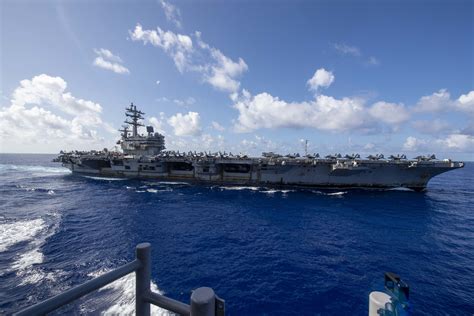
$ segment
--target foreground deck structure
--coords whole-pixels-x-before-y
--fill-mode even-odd
[[[190,298],[190,304],[183,303],[151,291],[150,283],[151,281],[151,245],[148,243],[142,243],[136,246],[136,259],[103,275],[88,281],[65,292],[23,310],[13,315],[21,316],[44,315],[54,311],[102,287],[107,285],[128,274],[135,272],[136,278],[136,307],[135,311],[137,316],[150,316],[150,303],[180,315],[199,316],[225,316],[225,301],[221,299],[214,293],[213,289],[206,287],[201,287],[193,291]]]

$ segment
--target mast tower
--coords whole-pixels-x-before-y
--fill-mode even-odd
[[[126,116],[130,118],[131,120],[132,121],[126,120],[125,119],[125,123],[131,125],[132,127],[132,137],[134,137],[138,136],[138,127],[141,126],[145,126],[139,121],[144,118],[143,116],[145,113],[138,110],[137,109],[135,105],[133,105],[133,101],[130,106],[126,108]]]

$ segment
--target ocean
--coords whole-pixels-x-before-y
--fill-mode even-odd
[[[410,298],[413,315],[473,315],[474,306],[474,163],[467,163],[465,168],[448,172],[432,179],[425,193],[401,190],[275,190],[266,188],[207,186],[198,186],[175,182],[124,180],[76,176],[52,161],[53,155],[31,155],[1,154],[0,159],[0,314],[8,314],[57,294],[134,259],[134,245],[146,241],[152,243],[152,278],[154,290],[187,303],[192,290],[201,286],[211,286],[219,296],[226,300],[227,315],[367,315],[369,292],[383,289],[384,272],[389,271],[399,274],[410,286]],[[86,314],[126,315],[134,313],[134,276],[130,275],[60,310],[57,314]],[[154,307],[153,314],[168,315],[166,311]]]

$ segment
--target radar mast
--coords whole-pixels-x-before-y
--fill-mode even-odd
[[[131,120],[132,121],[126,120],[125,119],[125,123],[131,125],[132,127],[132,137],[134,137],[138,136],[138,127],[141,126],[145,126],[139,121],[145,117],[142,116],[146,113],[140,112],[142,111],[137,110],[136,106],[132,102],[130,106],[126,108],[126,116],[130,118]]]

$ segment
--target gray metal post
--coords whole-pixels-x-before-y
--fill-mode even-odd
[[[151,247],[150,243],[141,243],[136,246],[136,257],[141,263],[141,267],[136,270],[136,316],[150,316],[150,305],[145,298],[150,291],[151,265]]]
[[[215,307],[216,296],[212,288],[206,287],[200,287],[192,292],[191,299],[190,309],[191,311],[190,316],[214,316],[216,308]]]

